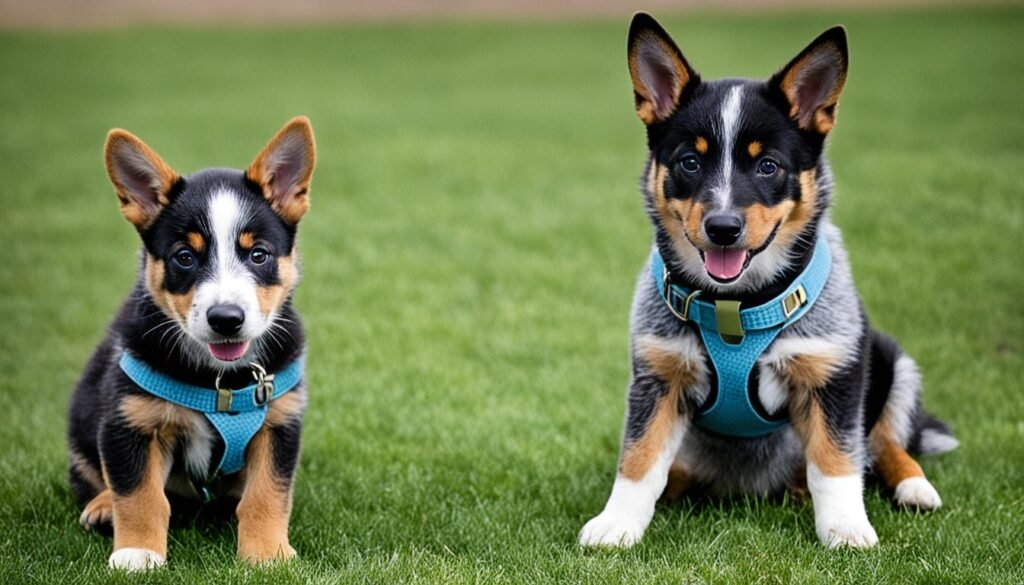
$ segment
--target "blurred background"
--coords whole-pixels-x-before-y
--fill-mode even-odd
[[[546,20],[619,17],[641,9],[662,14],[699,11],[742,11],[851,8],[870,9],[901,7],[971,6],[1006,4],[997,0],[651,0],[644,2],[612,0],[293,0],[286,2],[270,0],[31,0],[0,0],[0,27],[80,28],[151,24],[255,24],[269,26],[292,23],[317,24],[371,21],[509,19]]]
[[[580,582],[1021,583],[1024,579],[1024,261],[1024,8],[1020,2],[733,0],[688,2],[603,0],[431,1],[0,0],[0,535],[0,583],[112,582],[104,566],[111,540],[81,530],[66,481],[65,408],[74,381],[136,277],[139,237],[121,215],[100,158],[105,133],[118,126],[137,134],[183,175],[210,166],[244,168],[281,125],[296,114],[310,116],[319,143],[311,210],[300,227],[303,280],[294,298],[308,328],[310,397],[291,533],[300,561],[274,570],[265,582]],[[883,545],[865,555],[835,554],[818,547],[809,504],[747,500],[724,506],[661,506],[642,546],[623,554],[580,553],[575,534],[605,503],[618,455],[629,370],[628,315],[633,286],[649,252],[651,232],[636,185],[646,157],[645,129],[635,115],[625,53],[628,20],[637,8],[653,12],[703,77],[768,77],[829,25],[847,25],[852,67],[829,148],[837,186],[833,216],[845,236],[860,293],[874,324],[897,338],[922,367],[927,408],[953,425],[963,445],[957,452],[922,463],[947,505],[936,515],[908,515],[872,487],[867,506]],[[248,582],[253,574],[235,563],[232,525],[194,523],[171,531],[170,568],[146,582]]]

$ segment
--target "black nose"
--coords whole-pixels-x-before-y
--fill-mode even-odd
[[[222,335],[228,336],[236,334],[240,331],[245,319],[245,314],[243,310],[236,305],[230,304],[218,304],[209,308],[207,312],[207,319],[210,326],[214,331]]]
[[[705,229],[710,239],[714,244],[722,246],[728,246],[734,244],[739,237],[742,230],[743,225],[742,221],[739,217],[731,215],[717,215],[708,217],[705,221]]]

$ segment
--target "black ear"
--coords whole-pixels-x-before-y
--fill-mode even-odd
[[[638,12],[633,16],[628,37],[628,63],[633,86],[637,114],[646,125],[665,120],[675,111],[685,90],[696,86],[699,82],[699,76],[689,65],[680,51],[669,35],[649,14]]]
[[[847,77],[848,63],[848,49],[845,29],[840,25],[827,30],[819,36],[769,81],[770,86],[778,91],[788,104],[790,117],[795,120],[801,129],[826,134],[831,130],[835,123],[839,98]]]
[[[124,215],[140,232],[146,229],[169,202],[170,191],[179,179],[179,175],[170,167],[150,148],[133,134],[121,129],[114,129],[108,133],[104,150],[104,162],[111,182],[114,186]]]

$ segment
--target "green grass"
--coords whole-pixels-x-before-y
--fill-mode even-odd
[[[1024,265],[1020,259],[1024,213],[1024,10],[1007,10],[667,18],[666,24],[704,76],[767,76],[827,25],[844,21],[851,34],[852,70],[831,149],[839,190],[834,220],[844,229],[861,292],[875,324],[899,338],[924,369],[928,407],[957,427],[961,450],[923,463],[947,506],[928,516],[900,512],[871,490],[866,503],[882,544],[872,552],[824,551],[816,541],[810,505],[749,500],[723,504],[660,506],[643,543],[629,552],[583,552],[574,544],[577,532],[603,505],[613,478],[628,378],[627,315],[635,276],[645,259],[650,235],[636,187],[644,156],[643,127],[633,114],[624,54],[626,23],[421,25],[255,30],[161,30],[0,34],[0,175],[3,179],[0,279],[0,582],[271,582],[819,582],[1020,583],[1024,578]],[[81,531],[65,477],[65,408],[74,380],[134,278],[137,237],[120,215],[99,157],[105,131],[119,125],[139,134],[182,173],[208,166],[244,166],[285,120],[301,112],[313,118],[320,151],[312,211],[301,227],[304,279],[296,298],[310,331],[310,397],[291,533],[299,561],[260,571],[234,562],[234,527],[208,522],[172,529],[167,570],[138,579],[113,575],[104,568],[111,540]]]

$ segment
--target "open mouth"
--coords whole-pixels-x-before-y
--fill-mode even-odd
[[[726,284],[736,281],[746,269],[754,257],[768,247],[774,239],[782,222],[776,224],[769,236],[763,244],[754,250],[726,248],[717,248],[709,250],[699,250],[707,273],[712,279],[719,283]]]
[[[240,341],[238,342],[230,342],[208,343],[208,350],[213,357],[219,360],[228,362],[237,360],[244,356],[249,346],[249,341]]]

